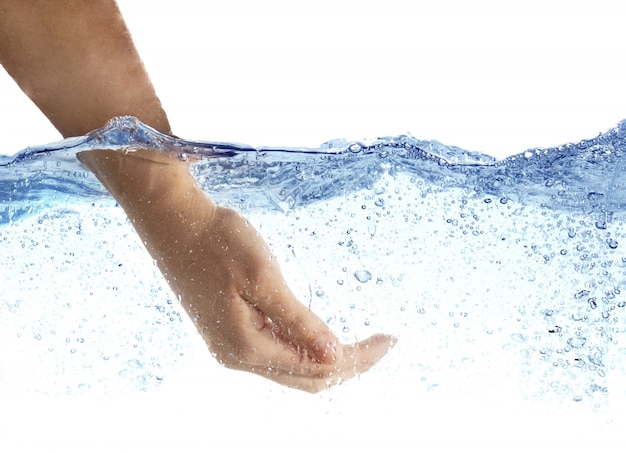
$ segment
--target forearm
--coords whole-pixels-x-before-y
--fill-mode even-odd
[[[116,3],[110,0],[0,0],[0,62],[25,92],[65,137],[81,135],[100,127],[110,118],[122,115],[134,115],[147,124],[167,134],[171,133],[167,118],[133,43]]]
[[[96,150],[81,152],[77,156],[81,163],[91,170],[123,208],[150,253],[164,272],[171,273],[176,257],[185,260],[185,256],[176,256],[172,253],[173,245],[188,252],[193,246],[187,241],[195,241],[199,233],[208,227],[216,206],[204,193],[188,170],[187,164],[181,162],[175,157],[153,150],[143,149],[133,152],[106,150]],[[184,268],[185,263],[176,265],[181,273]]]

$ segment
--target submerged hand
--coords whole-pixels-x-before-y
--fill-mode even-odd
[[[378,335],[355,345],[344,346],[318,317],[298,301],[285,282],[276,261],[268,247],[252,226],[233,210],[217,207],[211,221],[205,223],[202,232],[196,239],[190,255],[193,271],[183,276],[186,287],[181,293],[191,304],[189,312],[217,359],[228,367],[256,373],[286,385],[310,391],[318,391],[338,381],[347,379],[370,368],[388,351],[392,341],[391,337]]]
[[[319,317],[298,301],[287,285],[268,246],[253,227],[235,211],[217,206],[202,191],[188,172],[186,165],[153,150],[142,150],[132,153],[99,150],[80,153],[78,159],[91,169],[123,207],[174,292],[180,295],[182,303],[218,361],[229,368],[252,372],[288,386],[311,392],[316,392],[366,371],[389,351],[396,339],[387,335],[376,335],[353,345],[343,345]]]

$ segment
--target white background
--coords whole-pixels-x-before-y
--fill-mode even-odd
[[[177,135],[190,139],[233,141],[257,145],[315,146],[327,140],[342,137],[352,140],[404,133],[502,157],[536,146],[546,147],[593,137],[626,117],[626,66],[622,49],[626,39],[624,6],[618,0],[531,0],[493,1],[433,0],[285,0],[137,1],[123,0],[119,3]],[[9,155],[27,146],[55,141],[60,137],[4,73],[0,85],[2,152]]]
[[[518,1],[284,0],[137,1],[123,0],[119,3],[177,135],[190,139],[234,141],[257,145],[315,146],[331,138],[363,139],[404,133],[502,157],[536,146],[552,146],[594,136],[626,117],[625,11],[621,1],[528,0]],[[2,404],[12,431],[1,435],[53,452],[51,445],[69,445],[81,451],[141,451],[142,444],[152,451],[210,451],[211,430],[222,425],[234,444],[242,443],[261,451],[275,447],[302,449],[313,439],[337,439],[340,445],[366,444],[369,436],[394,444],[384,433],[358,432],[358,427],[376,425],[337,416],[318,426],[332,426],[337,432],[311,432],[311,426],[299,426],[299,414],[307,410],[278,392],[262,400],[294,411],[291,426],[273,426],[271,420],[253,418],[263,410],[238,413],[256,389],[247,377],[204,362],[190,369],[189,376],[174,376],[164,391],[129,397],[127,401],[44,401],[16,396],[16,405]],[[452,400],[429,424],[433,432],[413,424],[414,413],[431,414],[422,407],[399,408],[412,414],[401,418],[407,426],[393,427],[397,442],[423,439],[477,446],[504,446],[507,452],[526,442],[553,447],[568,445],[614,445],[620,435],[618,423],[584,432],[546,414],[529,428],[515,426],[516,408],[505,414],[492,413],[488,420],[502,419],[502,425],[486,427],[473,409],[489,410],[487,401],[478,401],[476,406],[457,408]],[[2,153],[11,154],[26,147],[58,140],[59,136],[5,74],[0,74]],[[227,396],[240,387],[242,397],[231,404],[193,404],[205,386],[223,386]],[[195,368],[219,369],[213,382],[193,381]],[[388,414],[379,414],[384,427],[394,422]],[[357,393],[358,387],[345,386],[345,394]],[[225,429],[218,417],[235,422]],[[369,399],[358,400],[367,414]],[[20,451],[15,447],[0,446],[1,451]],[[567,430],[567,436],[558,435],[556,426]],[[205,379],[205,370],[195,376]]]

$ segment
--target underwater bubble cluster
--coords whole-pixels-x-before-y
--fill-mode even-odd
[[[49,211],[5,226],[0,233],[0,241],[3,245],[3,270],[0,289],[2,317],[0,325],[8,343],[20,356],[12,375],[20,375],[37,393],[76,395],[87,393],[110,394],[136,389],[144,390],[161,382],[166,374],[186,359],[185,354],[189,347],[188,331],[181,329],[183,318],[180,306],[163,283],[142,245],[128,227],[128,222],[118,210],[96,204]],[[26,362],[37,364],[31,368]]]

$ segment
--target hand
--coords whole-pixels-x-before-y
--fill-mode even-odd
[[[174,292],[180,296],[183,305],[217,360],[224,366],[257,374],[287,386],[311,392],[316,392],[368,370],[395,344],[395,338],[387,335],[376,335],[354,345],[343,345],[321,319],[298,301],[285,282],[278,265],[267,245],[254,228],[235,211],[214,205],[190,175],[186,165],[153,150],[141,150],[131,153],[97,150],[80,153],[78,159],[91,169],[123,207]]]

